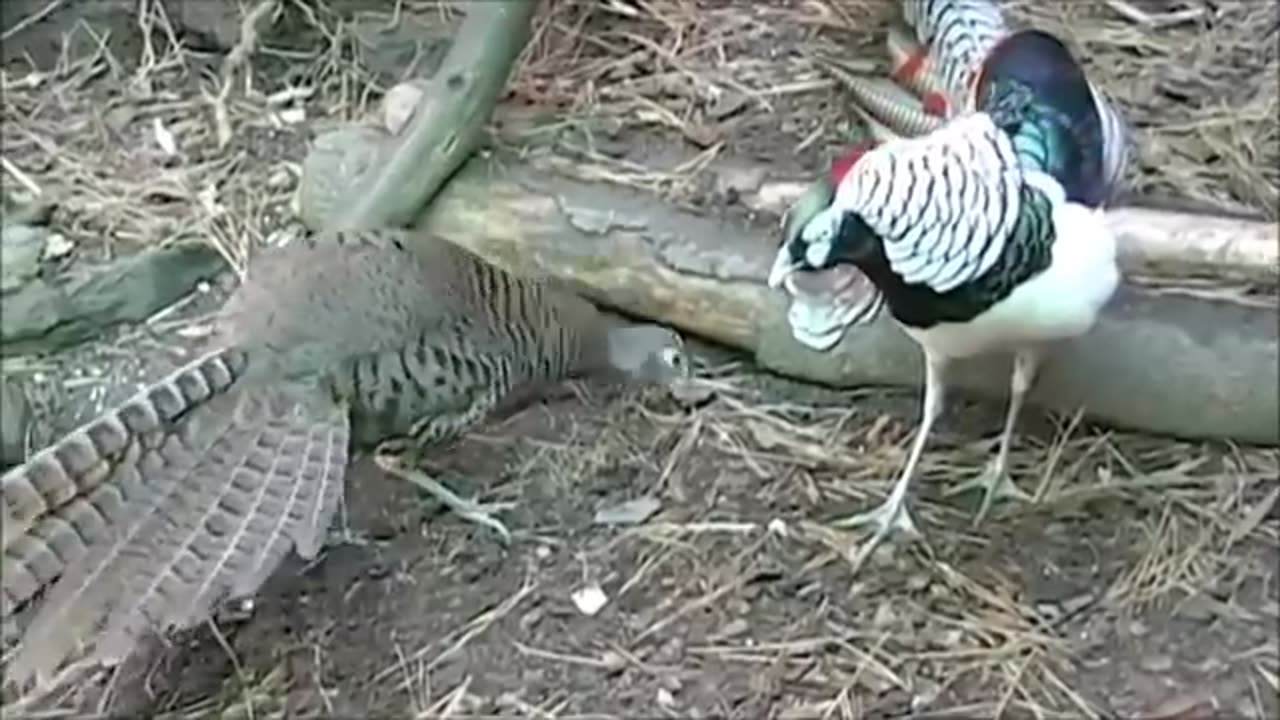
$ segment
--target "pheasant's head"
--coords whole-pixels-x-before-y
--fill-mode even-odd
[[[674,331],[664,326],[643,324],[611,327],[608,332],[607,362],[611,370],[626,379],[635,382],[673,387],[689,380],[691,376],[691,369],[682,338]]]
[[[845,182],[864,155],[876,145],[868,140],[853,147],[836,159],[827,175],[820,178],[793,204],[784,217],[784,237],[769,277],[769,287],[779,287],[787,276],[799,270],[813,270],[828,266],[833,260],[833,251],[839,224],[844,214],[834,207],[839,187]]]

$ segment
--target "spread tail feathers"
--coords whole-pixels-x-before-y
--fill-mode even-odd
[[[125,658],[145,632],[187,628],[207,618],[221,601],[253,594],[294,546],[305,559],[316,555],[339,501],[348,450],[348,418],[345,409],[317,388],[299,383],[249,384],[240,379],[249,363],[241,351],[221,351],[193,362],[3,476],[3,599],[8,613],[51,584],[8,668],[9,679],[21,688],[32,679],[45,686],[65,661],[87,648],[89,662],[117,663]]]

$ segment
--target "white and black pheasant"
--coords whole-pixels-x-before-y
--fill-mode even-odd
[[[924,351],[926,373],[922,417],[906,463],[887,500],[877,510],[841,521],[843,525],[874,524],[877,532],[859,555],[858,564],[894,528],[914,531],[915,526],[905,506],[906,495],[931,429],[943,406],[947,366],[954,359],[1002,350],[1016,353],[1009,408],[997,455],[980,482],[985,489],[982,515],[994,497],[1004,492],[1009,442],[1026,393],[1035,377],[1046,343],[1086,333],[1119,283],[1114,240],[1100,211],[1070,199],[1065,189],[1088,181],[1067,172],[1063,182],[1036,165],[1029,138],[1041,138],[1050,163],[1077,172],[1088,165],[1060,158],[1059,154],[1078,157],[1084,151],[1070,126],[1041,122],[1044,118],[1012,96],[993,99],[993,111],[963,116],[920,138],[897,140],[869,149],[859,148],[836,164],[832,179],[836,188],[832,203],[806,219],[779,251],[768,282],[778,288],[797,274],[853,264],[875,284],[876,297],[842,320],[848,324],[869,321],[882,304]],[[802,340],[808,329],[794,325],[793,330]]]
[[[660,326],[615,324],[584,299],[543,281],[510,275],[441,238],[416,237],[407,230],[331,232],[298,240],[256,259],[219,321],[217,349],[164,378],[4,474],[0,490],[3,519],[2,603],[6,615],[42,595],[7,674],[19,687],[33,677],[42,683],[85,642],[88,660],[113,663],[128,655],[141,634],[190,627],[224,602],[251,596],[292,549],[307,558],[316,556],[340,500],[349,452],[373,448],[384,468],[419,485],[467,517],[506,532],[481,506],[459,498],[416,466],[422,450],[461,434],[509,401],[564,377],[591,376],[659,383],[678,380],[686,371],[678,335]]]
[[[990,15],[970,9],[998,11],[990,0],[920,0],[916,13],[927,9],[933,14],[907,15],[926,27],[939,26],[930,37],[937,39],[967,32],[977,38],[951,44],[961,48],[983,47],[985,53],[975,75],[960,71],[969,66],[952,63],[969,90],[969,112],[984,112],[998,119],[1011,138],[1024,168],[1049,174],[1061,185],[1068,201],[1094,208],[1106,207],[1117,196],[1129,157],[1130,138],[1113,106],[1105,104],[1071,51],[1054,36],[1034,29],[1004,34],[989,48],[978,41],[994,37],[996,25],[982,20]],[[791,300],[788,317],[797,340],[815,349],[824,351],[834,346],[859,317],[875,311],[883,299],[879,292],[868,292],[866,278],[850,266],[837,264],[820,273],[794,275],[786,281]],[[823,174],[788,212],[784,241],[791,243],[812,216],[832,203],[850,160],[876,144],[869,141],[850,152],[827,174]],[[940,124],[910,121],[911,112],[892,110],[882,115],[926,133]],[[864,89],[863,83],[826,60],[835,76]],[[953,50],[942,55],[953,60],[973,57],[974,52]],[[890,102],[890,95],[873,93],[878,103]],[[889,127],[889,139],[899,139]],[[854,93],[864,100],[866,93]]]

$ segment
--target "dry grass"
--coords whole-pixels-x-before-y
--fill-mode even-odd
[[[568,424],[549,438],[526,437],[504,457],[511,496],[548,493],[559,501],[536,506],[533,518],[581,504],[581,485],[626,469],[633,493],[663,497],[668,509],[639,527],[585,537],[534,531],[537,541],[573,556],[560,565],[529,552],[500,561],[517,569],[504,597],[378,659],[362,690],[419,716],[467,712],[479,706],[471,674],[434,688],[433,675],[481,643],[501,644],[515,663],[626,671],[650,679],[722,669],[804,689],[768,707],[786,717],[859,717],[888,705],[909,710],[1044,718],[1103,716],[1081,632],[1125,619],[1176,613],[1208,588],[1241,587],[1254,575],[1252,548],[1280,546],[1275,516],[1277,451],[1174,442],[1108,432],[1060,417],[1049,431],[1021,438],[1010,467],[1039,504],[971,529],[969,510],[935,498],[940,487],[979,470],[991,449],[970,431],[942,434],[923,460],[915,511],[927,532],[927,542],[883,549],[851,584],[843,561],[854,537],[803,519],[876,502],[903,460],[916,410],[900,392],[816,393],[726,366],[703,373],[714,399],[692,411],[649,399],[574,404]],[[308,134],[361,116],[393,80],[366,68],[354,24],[325,3],[278,3],[308,40],[287,47],[267,26],[274,4],[264,2],[259,36],[238,64],[185,46],[160,3],[142,2],[136,24],[146,42],[135,56],[116,57],[101,30],[81,24],[65,37],[66,51],[52,68],[4,67],[1,136],[7,179],[58,202],[57,228],[97,257],[188,237],[209,237],[238,269],[254,247],[284,226]],[[578,172],[685,201],[708,162],[721,155],[756,156],[789,170],[811,167],[857,132],[836,86],[805,59],[805,47],[821,46],[883,69],[879,38],[891,6],[884,2],[699,3],[673,0],[547,0],[512,84],[508,109],[524,104],[556,115],[558,133],[520,141],[560,156]],[[1068,36],[1141,132],[1138,189],[1276,214],[1280,185],[1275,4],[1189,1],[1192,12],[1165,26],[1122,3],[1014,3],[1013,15]],[[522,637],[530,604],[563,602],[560,591],[589,579],[609,588],[613,607],[645,607],[644,622],[607,633],[608,647],[569,636]],[[234,674],[222,695],[182,704],[182,715],[272,716],[289,690],[324,683],[282,670],[273,658]],[[1082,597],[1042,602],[1022,573],[1065,546],[1077,553],[1081,532],[1105,548]],[[536,703],[510,692],[493,701],[510,713],[555,718],[574,702],[568,694]],[[92,362],[76,358],[9,361],[76,391],[70,369]],[[1280,660],[1273,641],[1245,657],[1262,691],[1274,691]],[[138,332],[95,348],[92,361],[107,365],[140,347]],[[758,577],[782,573],[794,587],[783,601],[747,592]],[[693,163],[644,151],[652,136],[698,147]],[[447,6],[406,0],[393,11],[450,23]],[[494,455],[503,452],[508,426],[499,426],[469,440]],[[736,606],[752,624],[751,633],[708,631],[697,622],[729,626]],[[456,563],[442,561],[421,571],[424,585],[445,583]],[[1214,595],[1219,614],[1252,613],[1231,591]],[[345,648],[308,639],[317,669]],[[677,658],[645,651],[674,637],[688,638]],[[171,334],[202,319],[160,319],[150,329]],[[71,405],[65,392],[44,404]],[[1275,574],[1259,580],[1274,594]]]
[[[531,102],[555,107],[607,137],[629,127],[655,128],[706,149],[754,153],[761,143],[752,138],[759,132],[778,161],[844,145],[857,129],[833,85],[805,56],[812,47],[866,64],[867,72],[887,72],[880,38],[895,5],[882,0],[819,1],[744,5],[666,0],[603,3],[548,2],[535,42],[514,82],[516,94]],[[1012,20],[1058,33],[1080,52],[1092,77],[1117,100],[1138,132],[1138,162],[1132,179],[1134,191],[1277,216],[1280,206],[1280,110],[1275,79],[1280,73],[1275,32],[1280,22],[1280,8],[1271,3],[1247,2],[1208,3],[1193,0],[1185,3],[1146,2],[1139,7],[1186,6],[1185,12],[1135,14],[1128,2],[1004,3]],[[596,161],[602,155],[593,147],[564,148]]]

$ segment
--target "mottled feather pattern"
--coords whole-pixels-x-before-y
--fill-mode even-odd
[[[868,152],[840,184],[831,211],[840,214],[855,212],[883,241],[884,251],[893,271],[909,284],[923,284],[942,294],[981,275],[996,262],[1013,232],[1021,209],[1022,176],[1011,140],[984,115],[979,114],[956,119],[931,135],[884,144]]]
[[[918,41],[929,48],[933,68],[944,84],[947,92],[953,98],[964,97],[979,66],[990,50],[1007,31],[1001,8],[992,0],[903,0],[903,21],[915,31]]]
[[[571,375],[599,372],[611,363],[610,326],[591,303],[548,282],[512,276],[443,239],[413,237],[409,230],[332,232],[304,237],[254,259],[247,280],[227,304],[216,328],[221,349],[194,362],[4,475],[4,605],[8,613],[46,591],[8,672],[20,687],[33,677],[42,684],[88,640],[91,660],[115,662],[131,652],[140,634],[188,627],[203,620],[224,600],[253,594],[293,547],[304,559],[315,556],[337,508],[352,440],[366,445],[389,439],[410,446],[447,440],[474,425],[512,393]]]

